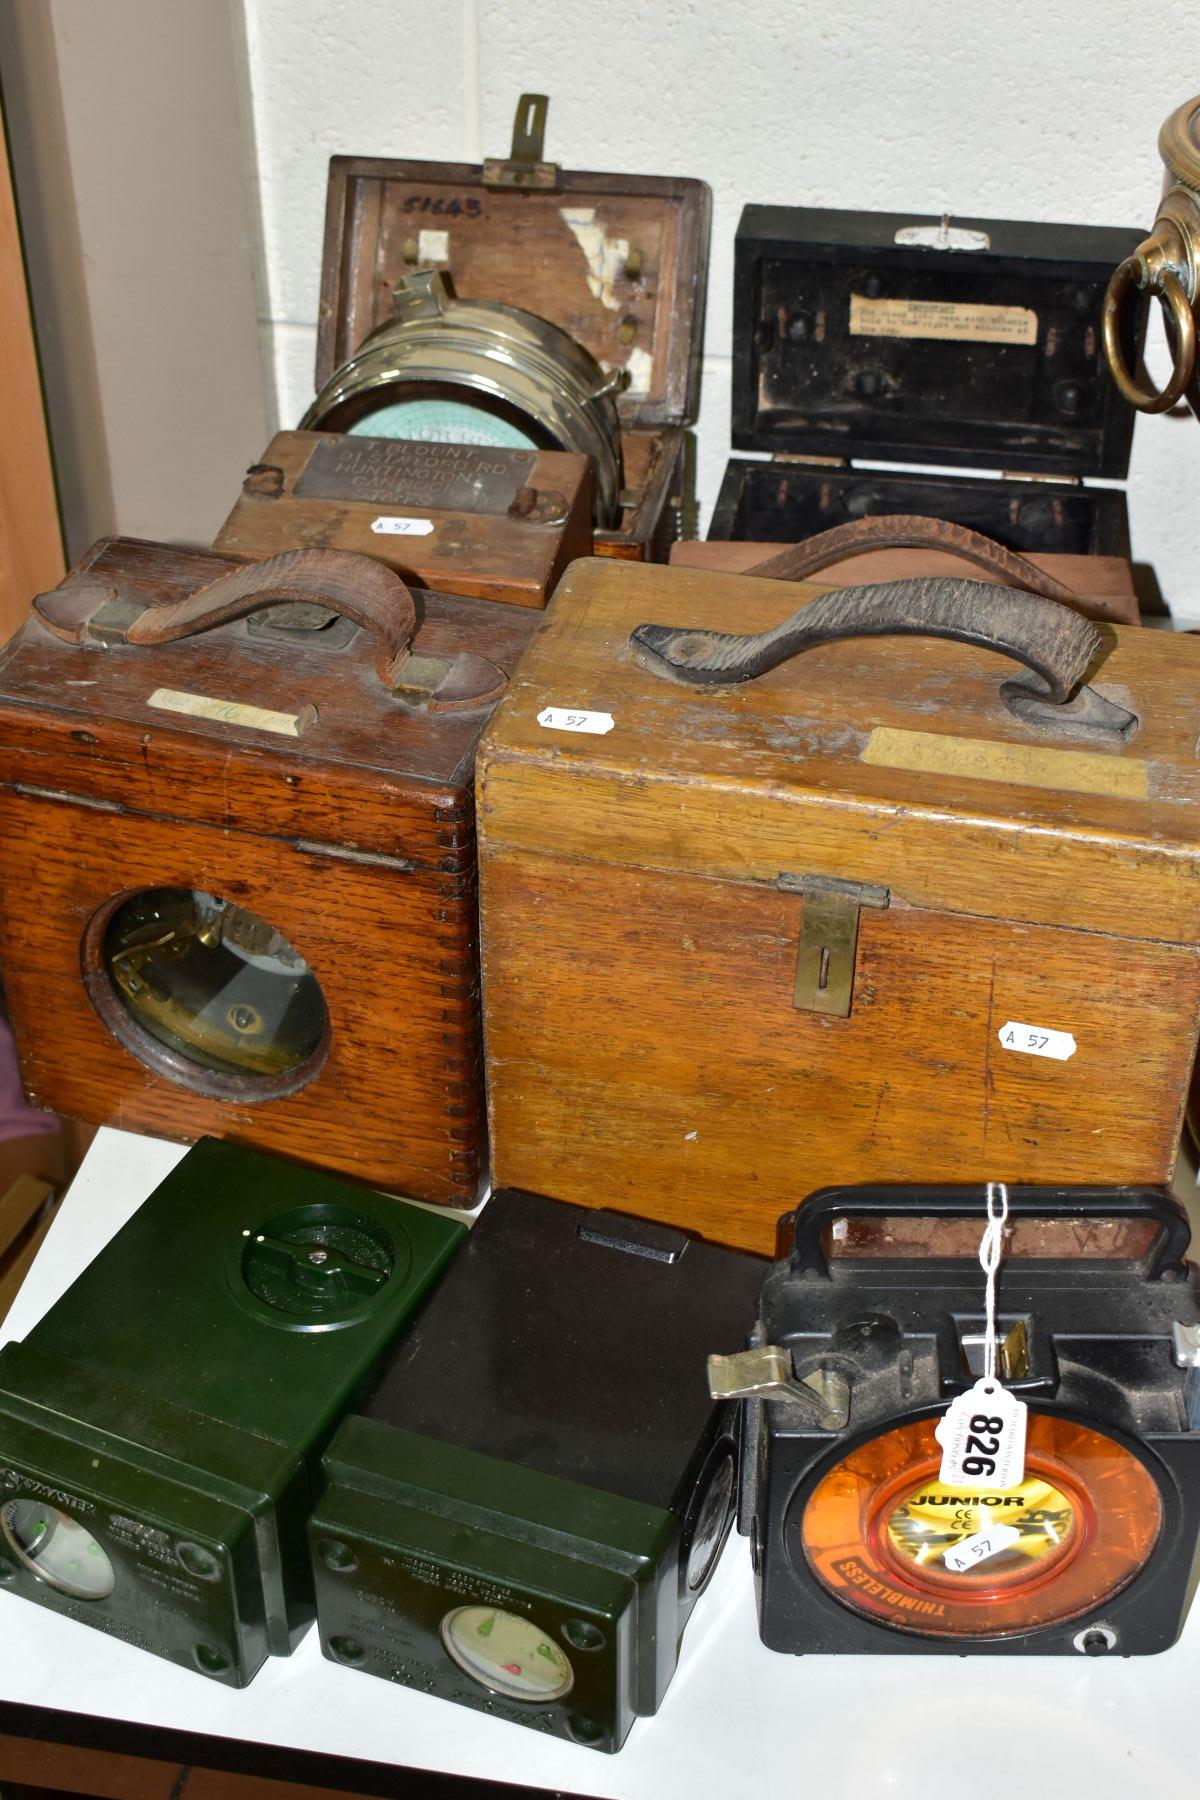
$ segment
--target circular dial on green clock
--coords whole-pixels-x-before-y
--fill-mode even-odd
[[[20,1496],[6,1502],[0,1512],[0,1527],[9,1546],[20,1562],[41,1580],[71,1597],[88,1600],[104,1599],[114,1590],[115,1576],[111,1561],[97,1540],[69,1514],[37,1498]]]
[[[442,1641],[455,1663],[471,1678],[493,1692],[512,1699],[544,1703],[562,1698],[573,1687],[573,1670],[564,1650],[533,1621],[520,1615],[489,1606],[459,1606],[446,1615],[441,1624]]]

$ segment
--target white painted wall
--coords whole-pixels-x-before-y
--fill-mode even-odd
[[[507,150],[516,96],[526,89],[551,96],[547,155],[569,167],[700,175],[714,190],[714,217],[699,437],[700,515],[705,526],[728,455],[733,231],[746,200],[1149,227],[1162,180],[1155,144],[1161,120],[1200,87],[1200,14],[1193,0],[1007,0],[937,4],[932,0],[680,0],[659,8],[626,0],[521,0],[244,0],[269,285],[264,334],[273,360],[280,423],[294,426],[311,397],[327,158],[335,152],[475,161]],[[1138,420],[1129,488],[1135,558],[1153,565],[1174,614],[1200,620],[1200,423],[1183,415]],[[1160,326],[1150,372],[1164,379]]]

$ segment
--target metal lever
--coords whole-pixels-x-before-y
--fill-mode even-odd
[[[1173,1322],[1173,1353],[1176,1366],[1187,1371],[1184,1389],[1184,1396],[1189,1430],[1200,1429],[1200,1326]]]
[[[777,1346],[765,1346],[727,1355],[710,1355],[707,1366],[710,1396],[715,1400],[760,1399],[799,1407],[817,1429],[841,1430],[849,1417],[849,1385],[843,1376],[825,1369],[803,1378],[796,1378],[790,1352]]]

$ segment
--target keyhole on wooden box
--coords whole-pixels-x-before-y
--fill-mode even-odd
[[[827,988],[830,957],[830,950],[828,946],[822,946],[820,952],[818,976],[818,990],[824,992]]]

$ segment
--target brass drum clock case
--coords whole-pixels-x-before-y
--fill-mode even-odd
[[[685,177],[599,173],[566,169],[543,158],[546,98],[524,94],[518,103],[511,156],[472,164],[341,156],[330,162],[315,378],[317,397],[303,424],[322,431],[587,453],[595,480],[595,549],[598,554],[663,561],[690,507],[694,447],[685,427],[696,416],[712,196],[704,182]]]
[[[436,268],[423,268],[401,278],[394,291],[395,317],[376,329],[322,389],[300,423],[300,429],[343,431],[362,420],[369,432],[380,408],[426,397],[457,397],[460,392],[483,408],[481,420],[491,415],[515,427],[534,446],[582,452],[591,459],[595,481],[595,521],[602,526],[613,524],[621,485],[619,417],[611,395],[621,384],[621,375],[605,374],[592,356],[563,330],[529,312],[494,302],[452,298]]]
[[[1200,375],[1197,352],[1197,332],[1200,321],[1200,99],[1200,95],[1185,103],[1163,123],[1157,147],[1165,167],[1164,192],[1154,230],[1115,270],[1105,297],[1103,321],[1104,349],[1113,381],[1130,404],[1147,413],[1166,412],[1185,397],[1200,417]],[[1127,297],[1134,291],[1157,296],[1164,310],[1173,359],[1172,375],[1161,392],[1138,378],[1126,355],[1122,335]]]

